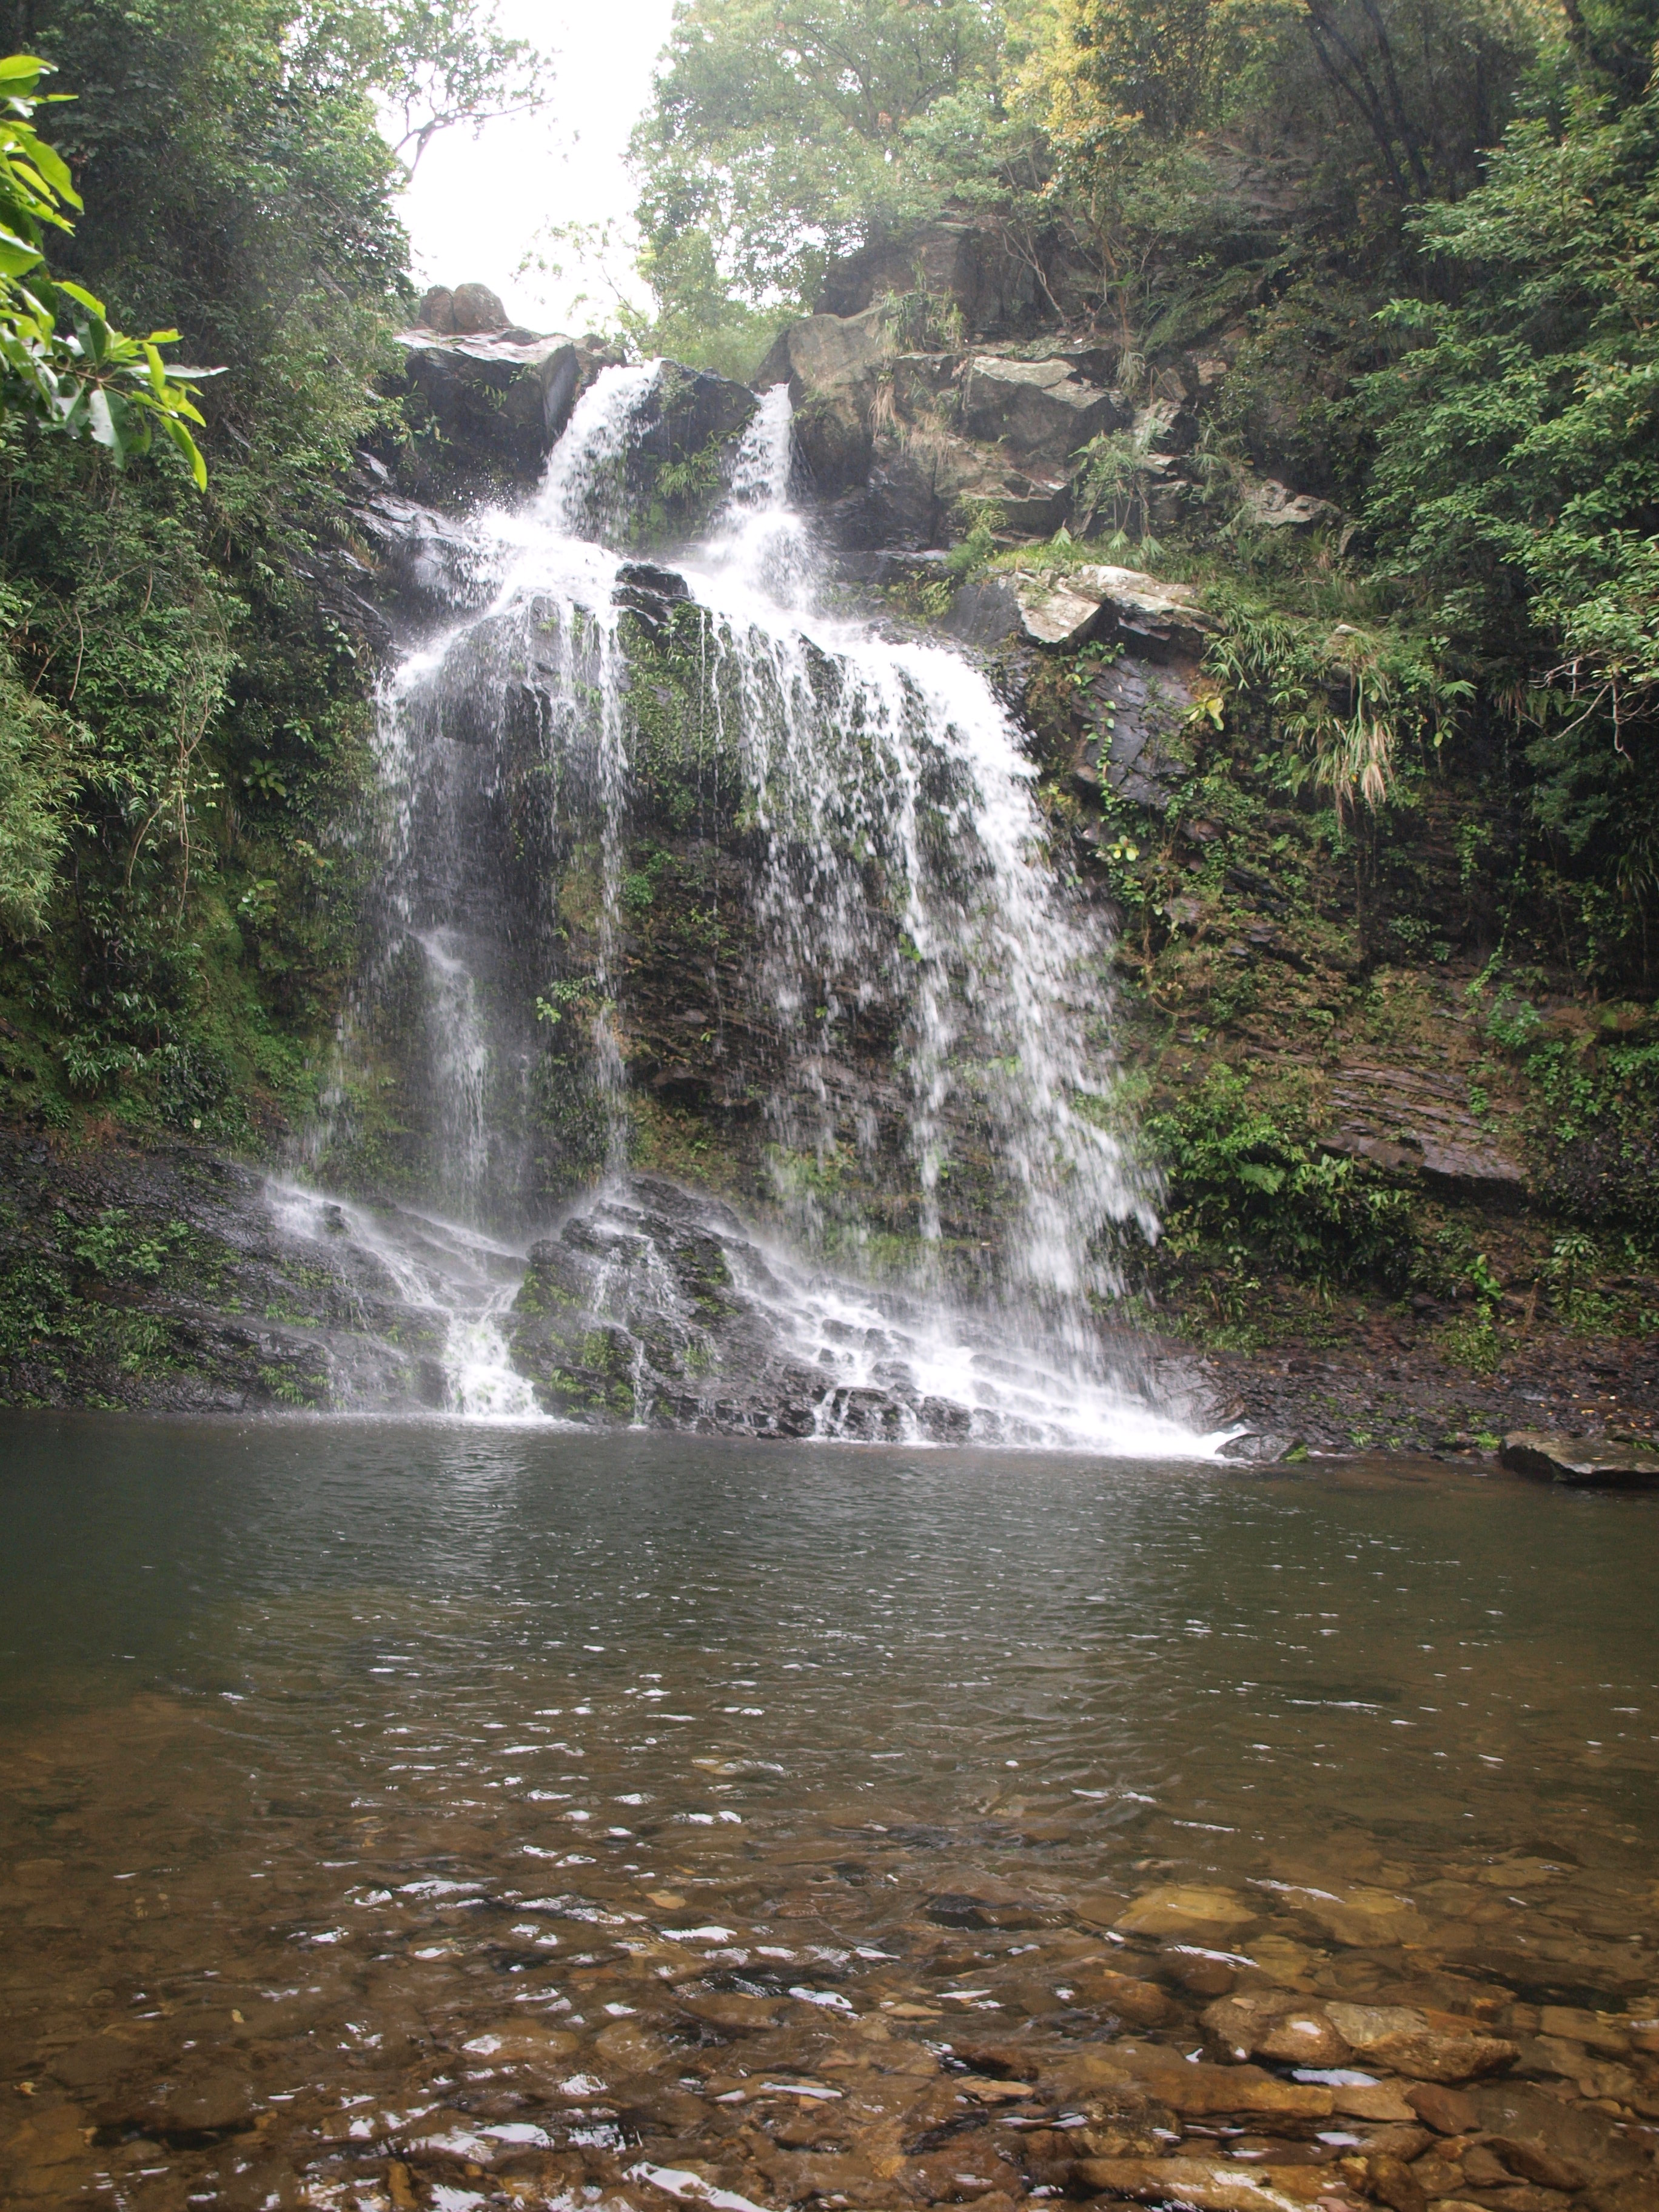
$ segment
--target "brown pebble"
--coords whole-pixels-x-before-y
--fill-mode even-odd
[[[1166,1977],[1194,1995],[1207,1998],[1222,1997],[1230,1995],[1237,1985],[1237,1971],[1224,1960],[1193,1949],[1172,1948],[1160,1954],[1158,1966]]]
[[[1461,2135],[1476,2131],[1479,2124],[1473,2101],[1463,2093],[1438,2083],[1418,2083],[1405,2087],[1405,2100],[1425,2123],[1441,2135]]]
[[[1427,2198],[1421,2184],[1397,2156],[1372,2156],[1366,2160],[1367,2190],[1371,2196],[1391,2208],[1391,2212],[1427,2212]]]

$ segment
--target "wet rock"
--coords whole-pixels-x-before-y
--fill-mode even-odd
[[[509,2020],[467,2040],[462,2049],[470,2058],[488,2060],[491,2064],[502,2067],[522,2066],[550,2071],[568,2072],[569,2057],[580,2048],[580,2039],[574,2032],[522,2021]]]
[[[1097,728],[1085,741],[1076,773],[1080,781],[1091,777],[1120,796],[1161,812],[1167,812],[1180,786],[1193,772],[1185,726],[1196,696],[1193,683],[1175,666],[1159,668],[1126,653],[1096,673],[1079,702],[1097,721]],[[1193,905],[1194,902],[1173,901],[1165,907]]]
[[[255,2115],[252,2089],[246,2075],[228,2068],[219,2068],[160,2082],[128,2110],[131,2122],[146,2133],[167,2139],[231,2133],[252,2126]]]
[[[1473,2133],[1479,2126],[1474,2106],[1468,2095],[1436,2083],[1415,2083],[1405,2089],[1405,2100],[1421,2119],[1439,2134],[1450,2136]]]
[[[1583,2170],[1593,2186],[1613,2182],[1642,2169],[1644,2162],[1638,2147],[1617,2130],[1611,2118],[1598,2110],[1567,2101],[1528,2082],[1506,2081],[1477,2085],[1467,2093],[1480,2126],[1495,2137],[1540,2145],[1551,2154]],[[1472,2154],[1465,2154],[1466,2168]]]
[[[781,2002],[737,1992],[710,1992],[681,1996],[678,2002],[686,2013],[730,2034],[754,2034],[776,2027],[786,2015],[787,2008]]]
[[[458,459],[492,477],[534,481],[584,388],[605,363],[605,356],[559,335],[541,336],[500,329],[443,336],[420,328],[403,334],[408,374],[419,403],[455,450]]]
[[[1399,2085],[1390,2081],[1373,2083],[1354,2082],[1334,2085],[1334,2110],[1340,2114],[1374,2123],[1408,2124],[1418,2116]]]
[[[1072,362],[1061,359],[1030,361],[978,355],[970,361],[963,376],[962,421],[974,436],[1000,442],[1028,465],[1035,462],[1067,471],[1079,449],[1100,431],[1121,426],[1124,416],[1109,393],[1078,377]]]
[[[1431,2151],[1412,2162],[1411,2173],[1430,2201],[1452,2197],[1468,2185],[1463,2167],[1455,2160]]]
[[[1588,2178],[1582,2166],[1552,2152],[1540,2139],[1528,2141],[1500,2135],[1489,2137],[1487,2147],[1514,2176],[1548,2189],[1575,2194],[1585,2186]]]
[[[1518,2055],[1517,2045],[1505,2039],[1493,2036],[1471,2024],[1437,2015],[1432,2022],[1427,2014],[1413,2008],[1360,2006],[1333,2001],[1325,2008],[1332,2023],[1364,2063],[1433,2081],[1454,2082],[1498,2071],[1512,2063]]]
[[[824,1435],[873,1440],[961,1436],[969,1411],[925,1393],[913,1382],[903,1336],[857,1332],[864,1374],[850,1382],[827,1359],[831,1343],[798,1342],[781,1316],[792,1310],[773,1263],[731,1209],[656,1177],[635,1176],[602,1193],[536,1247],[507,1326],[514,1361],[549,1411],[599,1427],[641,1424],[744,1436]]]
[[[1215,2041],[1237,2059],[1259,2055],[1284,2063],[1320,2068],[1342,2067],[1352,2056],[1351,2048],[1321,2007],[1282,1992],[1232,1996],[1208,2007],[1201,2016],[1204,2027]]]
[[[1377,2201],[1389,2206],[1392,2212],[1427,2212],[1427,2199],[1421,2183],[1401,2160],[1395,2156],[1380,2155],[1366,2159],[1366,2191]]]
[[[1164,2027],[1178,2016],[1176,2006],[1154,1984],[1103,1967],[1085,1966],[1067,1969],[1067,1978],[1082,2001],[1109,2011],[1130,2026],[1141,2028]]]
[[[1114,1923],[1121,1935],[1174,1938],[1219,1948],[1255,1924],[1259,1916],[1250,1901],[1238,1891],[1209,1885],[1164,1885],[1142,1893]]]
[[[1283,1893],[1285,1904],[1340,1944],[1361,1949],[1425,1942],[1429,1926],[1410,1899],[1381,1889],[1361,1887],[1338,1895],[1296,1887]]]
[[[1635,1442],[1612,1443],[1604,1440],[1525,1431],[1506,1435],[1499,1454],[1500,1464],[1516,1473],[1572,1486],[1648,1486],[1659,1484],[1659,1450]]]
[[[869,471],[872,451],[870,416],[878,370],[897,352],[886,318],[877,309],[850,316],[816,315],[786,327],[756,374],[755,389],[763,392],[781,382],[788,385],[794,412],[794,442],[817,491],[829,498],[861,486]]]
[[[1180,2053],[1158,2046],[1118,2046],[1114,2053],[1151,2094],[1176,2113],[1192,2118],[1216,2116],[1271,2116],[1291,2122],[1328,2118],[1334,2109],[1333,2090],[1324,2086],[1286,2081],[1251,2065],[1213,2065],[1184,2060]]]
[[[1239,1961],[1231,1955],[1188,1945],[1170,1945],[1160,1954],[1160,1965],[1167,1976],[1194,1996],[1212,1999],[1229,1995],[1237,1984]]]

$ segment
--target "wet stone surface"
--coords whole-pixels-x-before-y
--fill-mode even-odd
[[[195,1426],[24,1422],[9,1462],[0,1747],[12,1785],[0,1816],[0,2197],[8,2205],[761,2208],[1100,2201],[1354,2212],[1650,2212],[1659,2201],[1653,1503],[1400,1468],[1318,1479],[1053,1460],[349,1424]]]

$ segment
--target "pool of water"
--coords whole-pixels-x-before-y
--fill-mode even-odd
[[[1281,1470],[377,1423],[172,1424],[14,1417],[0,1458],[1,1929],[0,2199],[21,2204],[426,2205],[1016,2202],[1054,2183],[1070,2064],[1101,2045],[1184,2059],[1205,2041],[1200,2012],[1233,1984],[1438,2008],[1511,2039],[1528,2080],[1640,2136],[1659,2091],[1642,2021],[1659,2008],[1659,1501],[1568,1493],[1413,1464]],[[1561,2035],[1563,2008],[1625,2021],[1597,2045]]]

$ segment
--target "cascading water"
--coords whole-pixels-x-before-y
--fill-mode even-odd
[[[1113,1290],[1112,1232],[1132,1216],[1151,1225],[1147,1193],[1114,1131],[1104,978],[1109,946],[1056,873],[1017,733],[983,677],[953,651],[819,611],[819,568],[808,519],[791,505],[787,391],[766,395],[736,451],[715,523],[667,572],[617,552],[640,504],[634,469],[659,401],[656,368],[609,369],[581,398],[533,503],[476,519],[455,625],[405,657],[383,705],[385,896],[354,1030],[421,1035],[404,1152],[410,1179],[470,1230],[421,1213],[334,1207],[330,1227],[368,1252],[414,1309],[443,1316],[443,1397],[452,1410],[525,1415],[537,1404],[579,1416],[828,1434],[971,1437],[1142,1451],[1204,1448],[1103,1364],[1090,1304]],[[634,819],[659,763],[653,744],[698,764],[675,803],[712,811],[713,951],[683,989],[763,1117],[774,1206],[792,1249],[763,1243],[726,1209],[626,1173],[632,1134],[630,906],[656,879],[629,870]],[[563,1218],[557,1237],[535,1249],[516,1299],[498,1277],[527,1231]],[[676,653],[683,691],[653,711],[648,650]],[[741,949],[727,954],[720,885],[741,864]],[[290,1233],[304,1234],[307,1197],[290,1185],[278,1197]]]

